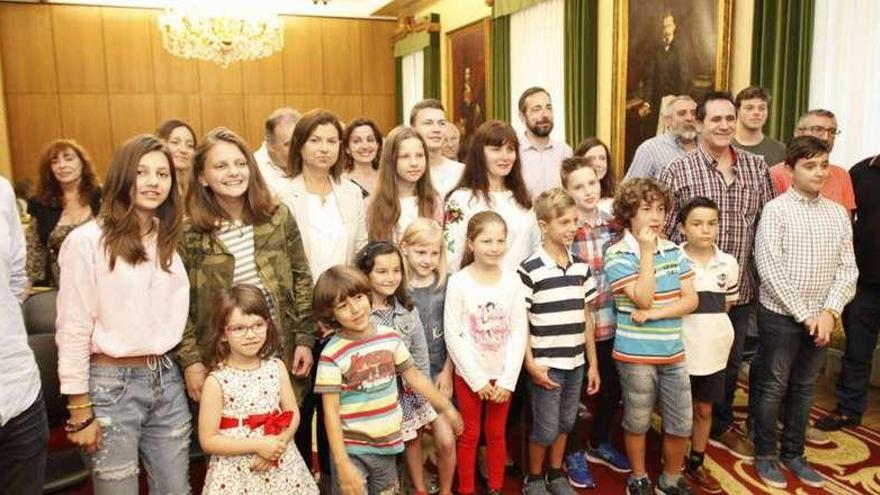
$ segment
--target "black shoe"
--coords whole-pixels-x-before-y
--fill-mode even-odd
[[[815,422],[814,427],[820,430],[828,432],[840,430],[841,428],[859,426],[861,422],[860,418],[857,418],[845,415],[836,410]]]

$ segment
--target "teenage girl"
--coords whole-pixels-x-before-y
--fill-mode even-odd
[[[502,217],[494,211],[484,211],[474,215],[467,224],[466,247],[462,260],[462,270],[449,277],[444,318],[446,345],[455,367],[454,390],[464,422],[464,431],[458,442],[459,493],[473,494],[476,453],[481,427],[484,427],[487,447],[488,483],[490,493],[500,493],[503,487],[506,452],[505,427],[512,393],[515,389],[524,356],[528,332],[525,300],[515,272],[502,268],[507,242],[507,227]],[[485,418],[481,415],[485,405]]]
[[[204,452],[212,455],[206,476],[203,494],[236,493],[270,494],[279,493],[317,494],[318,490],[311,473],[296,448],[289,445],[300,420],[297,404],[287,369],[282,361],[274,357],[279,350],[280,337],[261,289],[251,284],[241,284],[217,293],[213,303],[208,362],[212,369],[203,387],[199,412],[199,440]]]

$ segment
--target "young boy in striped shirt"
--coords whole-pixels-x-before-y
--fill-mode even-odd
[[[593,333],[593,325],[588,304],[596,295],[596,287],[588,264],[568,253],[579,223],[575,200],[560,187],[542,193],[535,202],[534,209],[543,238],[542,246],[519,266],[518,272],[524,286],[530,326],[530,333],[525,360],[525,368],[530,376],[529,387],[533,421],[529,442],[529,472],[522,492],[527,495],[576,495],[561,470],[568,436],[576,423],[583,382],[586,350],[588,365],[586,393],[593,394],[599,389],[599,378]],[[549,450],[549,469],[545,474],[544,465]]]
[[[633,471],[627,483],[626,494],[654,494],[645,467],[645,435],[650,426],[654,403],[659,395],[664,431],[663,470],[657,485],[657,494],[691,494],[690,487],[681,474],[687,443],[692,427],[692,408],[689,376],[684,360],[681,317],[697,308],[698,300],[693,281],[694,273],[678,245],[660,237],[671,200],[667,191],[653,179],[638,178],[625,181],[616,192],[613,208],[616,217],[626,229],[622,240],[608,247],[604,260],[604,272],[616,297],[617,325],[613,354],[617,364],[623,393],[624,411],[623,425],[625,446]]]

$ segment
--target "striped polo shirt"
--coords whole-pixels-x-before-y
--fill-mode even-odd
[[[617,328],[612,356],[619,361],[646,364],[665,364],[684,360],[684,350],[681,337],[682,323],[681,317],[647,321],[639,325],[631,320],[631,313],[638,308],[622,289],[636,282],[639,272],[639,245],[634,236],[627,230],[622,240],[610,246],[606,252],[603,265],[606,276],[614,294],[617,313]],[[681,281],[695,276],[680,247],[670,241],[659,238],[653,260],[656,281],[654,298],[651,308],[656,309],[674,302],[681,297]]]
[[[556,369],[573,369],[584,364],[585,328],[585,306],[597,296],[596,285],[588,264],[566,252],[569,259],[567,267],[560,267],[542,246],[519,266],[518,273],[523,284],[530,325],[530,342],[533,356],[536,364]]]
[[[340,416],[344,442],[347,453],[354,455],[376,454],[381,455],[396,455],[404,450],[401,431],[402,415],[398,402],[397,376],[414,364],[410,354],[395,330],[388,327],[376,325],[373,335],[355,340],[338,332],[332,336],[322,351],[319,361],[314,391],[319,394],[340,394]]]

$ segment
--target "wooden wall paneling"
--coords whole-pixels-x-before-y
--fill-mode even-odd
[[[270,57],[254,61],[242,62],[243,82],[243,92],[246,94],[284,94],[284,83],[283,52],[277,52]]]
[[[342,19],[333,19],[323,18],[322,23],[322,43],[325,48],[323,55],[324,94],[362,94],[362,62],[360,56],[361,42],[360,22]]]
[[[107,85],[101,12],[100,7],[62,6],[51,6],[56,64],[58,75],[58,88],[60,93],[106,93]]]
[[[294,108],[303,114],[315,108],[326,108],[325,98],[323,95],[301,94],[285,94],[285,105],[290,106]]]
[[[156,117],[156,97],[152,94],[110,94],[109,99],[109,107],[113,146],[116,147],[135,135],[154,132],[158,125]]]
[[[151,52],[154,72],[153,76],[157,93],[198,93],[199,85],[198,62],[195,60],[185,59],[171,55],[163,46],[161,33],[158,28],[158,21],[159,11],[149,11],[150,25]]]
[[[362,90],[365,95],[384,95],[393,94],[395,90],[395,73],[392,38],[391,37],[397,27],[394,22],[359,20],[361,32],[360,58],[363,64],[363,73]]]
[[[244,137],[253,150],[258,149],[265,137],[264,124],[267,116],[276,109],[287,105],[283,94],[273,94],[271,95],[245,95],[244,99],[245,103],[244,111],[245,119]]]
[[[58,95],[36,94],[8,94],[6,98],[6,106],[9,125],[9,139],[12,158],[12,168],[15,179],[20,180],[28,178],[36,184],[38,176],[38,160],[43,148],[52,140],[61,137],[61,117]]]
[[[58,91],[53,47],[52,26],[49,7],[44,5],[36,6],[0,3],[0,56],[3,60],[4,92],[9,93],[54,93]]]
[[[202,94],[241,94],[243,89],[242,76],[242,63],[236,63],[232,64],[225,69],[213,62],[203,61],[198,61],[199,83],[200,90]]]
[[[60,99],[62,130],[63,137],[74,139],[84,146],[91,156],[99,177],[105,177],[113,147],[111,136],[108,96],[104,94],[99,95],[91,94],[61,94]]]
[[[107,88],[110,93],[154,93],[154,88],[150,33],[152,17],[148,11],[118,8],[102,8],[107,78]]]
[[[244,118],[243,97],[240,95],[202,95],[202,116],[203,134],[208,132],[215,127],[222,126],[228,128],[237,134],[243,137],[245,128],[244,123]]]
[[[197,142],[201,137],[205,130],[202,125],[201,110],[201,97],[198,95],[176,94],[161,94],[156,96],[156,119],[153,130],[162,122],[169,119],[175,119],[182,120],[189,124],[195,131],[197,135]]]
[[[324,94],[323,59],[324,47],[322,35],[322,22],[321,18],[286,16],[285,21],[285,42],[283,50],[284,92],[290,94]],[[340,58],[350,58],[341,54]],[[339,55],[343,52],[333,51]]]
[[[326,95],[325,100],[326,108],[335,114],[343,123],[343,128],[350,121],[360,116],[364,115],[362,95],[357,95]]]
[[[375,121],[383,133],[387,134],[393,127],[397,125],[397,120],[395,112],[395,106],[394,95],[363,95],[363,114]]]

